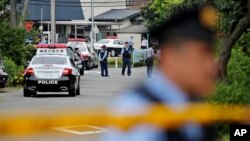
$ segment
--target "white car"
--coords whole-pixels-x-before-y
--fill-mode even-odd
[[[78,71],[78,69],[82,67],[81,63],[77,64],[71,60],[69,56],[67,55],[35,55],[26,69],[24,74],[24,78],[23,93],[24,97],[29,97],[38,93],[36,92],[69,92],[69,95],[72,96],[80,95],[80,75]]]
[[[97,68],[98,66],[99,60],[98,62],[98,57],[97,53],[93,50],[91,50],[86,44],[84,45],[77,45],[77,46],[79,49],[81,55],[81,59],[82,58],[84,59],[84,63],[87,70],[94,68]]]
[[[125,47],[125,43],[122,40],[118,39],[102,39],[98,41],[94,44],[94,48],[97,50],[101,50],[101,46],[106,45],[107,49],[109,53],[112,57],[115,56],[119,55],[121,53],[121,49]]]

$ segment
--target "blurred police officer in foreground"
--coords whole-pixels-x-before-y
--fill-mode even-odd
[[[125,73],[126,67],[127,69],[127,75],[130,76],[131,74],[131,59],[132,51],[129,46],[128,42],[126,40],[125,45],[125,46],[126,47],[122,48],[121,52],[123,64],[122,71],[122,75],[126,74]]]
[[[160,57],[159,69],[155,74],[152,79],[148,79],[142,86],[128,92],[117,100],[111,108],[113,113],[119,115],[139,115],[147,112],[149,106],[153,104],[162,104],[170,107],[176,110],[185,109],[186,105],[197,100],[197,97],[209,93],[212,89],[216,77],[217,67],[214,59],[214,33],[204,18],[203,12],[207,10],[208,5],[194,5],[189,7],[184,6],[176,8],[175,12],[171,14],[170,19],[152,32],[151,35],[155,35],[159,40],[161,50]],[[187,123],[178,129],[172,130],[162,129],[151,124],[138,124],[126,131],[122,130],[117,127],[112,127],[110,132],[109,132],[104,135],[104,141],[215,141],[215,130],[211,127],[206,127],[193,122],[191,123]]]
[[[101,76],[105,76],[108,77],[109,76],[108,73],[108,60],[107,62],[108,53],[106,49],[106,46],[104,45],[102,46],[101,47],[101,51],[99,53],[99,58],[101,69]]]

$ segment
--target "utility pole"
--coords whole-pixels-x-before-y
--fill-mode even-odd
[[[94,0],[91,0],[91,17],[92,21],[91,26],[91,45],[93,48],[94,40],[94,35],[95,37],[94,32]]]
[[[25,0],[24,3],[23,9],[21,15],[18,26],[21,27],[23,27],[25,19],[26,19],[26,17],[28,6],[29,0]]]
[[[55,19],[56,9],[55,11],[56,7],[56,0],[51,0],[51,42],[52,44],[56,43],[56,23]]]
[[[41,35],[42,38],[43,34],[43,8],[41,8],[41,24],[39,28]]]
[[[41,8],[41,20],[40,29],[42,32],[43,28],[43,8]]]
[[[10,0],[10,22],[12,26],[12,27],[16,27],[17,26],[17,22],[16,9],[16,0]]]

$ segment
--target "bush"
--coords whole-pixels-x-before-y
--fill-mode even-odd
[[[115,65],[115,60],[111,59],[109,59],[108,62],[109,65]]]
[[[211,97],[210,101],[215,103],[244,104],[249,104],[250,102],[250,92],[249,94],[250,88],[249,86],[250,82],[250,59],[246,54],[242,52],[241,48],[237,48],[232,50],[232,55],[230,60],[228,64],[228,81],[226,82],[218,82],[217,87],[215,91],[213,96]]]
[[[30,60],[32,59],[32,58],[36,53],[36,49],[34,45],[26,45],[24,48],[26,49],[24,51],[25,63]]]
[[[133,67],[140,67],[145,66],[147,65],[143,62],[135,62],[137,63],[133,63]]]
[[[24,65],[25,61],[25,35],[26,31],[24,29],[18,28],[14,28],[10,27],[8,23],[0,23],[0,49],[2,57],[3,55],[8,57],[14,61],[16,65]]]
[[[215,90],[213,95],[210,97],[209,102],[216,104],[241,104],[241,105],[250,103],[250,92],[249,94],[250,88],[249,86],[250,82],[250,58],[244,53],[243,53],[241,48],[240,47],[236,47],[236,48],[232,50],[232,54],[230,60],[228,64],[228,81],[226,82],[218,82]],[[225,140],[228,139],[229,130],[229,126],[227,123],[223,123],[218,126],[218,132],[221,137],[221,140]]]
[[[108,58],[108,65],[113,66],[114,66],[116,62],[116,58],[114,57],[110,58],[112,57]],[[118,57],[117,58],[118,67],[122,66],[123,62],[122,64],[122,58]]]
[[[9,79],[9,85],[12,86],[17,86],[22,84],[23,78],[22,71],[23,73],[23,67],[18,67],[12,59],[8,58],[4,58],[3,62],[7,73],[8,73]]]

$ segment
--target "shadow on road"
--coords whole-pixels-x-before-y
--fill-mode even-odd
[[[32,97],[37,98],[49,98],[52,97],[50,98],[55,97],[73,97],[66,94],[39,94],[35,96]]]

